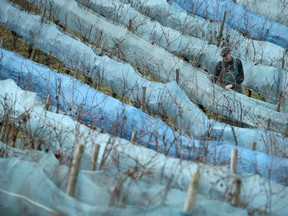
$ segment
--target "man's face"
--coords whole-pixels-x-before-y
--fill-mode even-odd
[[[223,56],[222,57],[224,62],[226,63],[230,61],[231,59],[231,54],[229,53]]]

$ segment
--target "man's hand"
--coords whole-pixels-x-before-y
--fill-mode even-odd
[[[229,84],[224,87],[227,91],[227,89],[230,89],[234,86],[231,84]]]

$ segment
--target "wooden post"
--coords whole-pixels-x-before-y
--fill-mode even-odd
[[[276,107],[276,112],[280,112],[281,107],[282,93],[279,93],[278,96]]]
[[[49,2],[49,11],[47,23],[48,22],[49,24],[52,19],[52,10],[53,12],[52,2]]]
[[[100,145],[99,144],[95,144],[93,147],[92,153],[91,164],[91,170],[94,171],[96,170],[97,166],[98,157],[100,148]]]
[[[48,112],[49,111],[51,103],[51,95],[49,94],[48,93],[47,98],[45,102],[45,108]]]
[[[231,154],[231,161],[230,168],[231,172],[236,173],[237,165],[238,150],[236,149],[232,149]]]
[[[141,105],[141,109],[144,113],[145,109],[146,105],[145,107],[146,93],[146,87],[144,87],[146,86],[142,87],[142,98]]]
[[[77,180],[79,172],[81,160],[84,150],[84,146],[82,145],[77,145],[73,156],[72,163],[70,170],[70,173],[67,186],[67,191],[68,195],[73,196],[74,196],[76,187]]]
[[[137,137],[138,132],[137,131],[133,131],[130,141],[133,142],[134,142]]]
[[[285,61],[284,56],[285,58],[285,54],[283,54],[282,62],[281,67],[281,69],[279,71],[280,75],[279,73],[278,84],[278,91],[277,89],[278,95],[276,107],[276,111],[279,112],[280,112],[281,108],[281,106],[283,90],[280,89],[280,85],[282,78],[282,70],[284,69]]]
[[[271,121],[271,119],[267,119],[267,126],[266,126],[268,130],[270,129]]]
[[[73,78],[74,76],[74,78],[79,80],[79,70],[77,68],[74,72]]]
[[[220,47],[220,43],[223,35],[224,25],[226,18],[226,11],[224,11],[224,13],[221,25],[218,38],[218,42],[217,46]]]
[[[179,85],[179,76],[180,70],[178,69],[176,69],[176,81]]]
[[[251,97],[252,93],[252,92],[249,88],[248,90],[248,97]]]
[[[132,27],[132,21],[133,20],[129,19],[127,29],[132,32],[133,28]]]
[[[1,136],[0,140],[5,143],[7,144],[6,141],[7,134],[8,124],[7,125],[6,121],[4,121],[2,127],[1,132]]]
[[[46,7],[44,7],[44,8],[41,15],[41,22],[45,22],[44,21],[46,14]]]
[[[35,61],[37,53],[37,49],[33,48],[31,56],[30,60],[31,59],[33,61]]]
[[[12,126],[10,122],[7,122],[6,128],[4,141],[2,141],[8,145],[10,145],[10,138],[9,140],[12,129]]]
[[[200,173],[196,172],[192,177],[188,190],[186,200],[184,204],[184,213],[191,214],[193,212],[195,205],[196,201],[196,197],[199,187],[200,177]]]
[[[234,206],[238,206],[240,201],[241,186],[242,182],[241,179],[236,179],[234,183],[235,183],[235,190],[234,190],[231,204]]]
[[[254,151],[256,150],[256,142],[253,142],[251,146],[251,150]]]
[[[12,142],[11,146],[14,148],[16,147],[16,141],[18,136],[19,130],[16,128],[12,128],[11,132],[12,130],[11,134],[12,134],[11,138]]]
[[[2,124],[1,128],[0,141],[4,142],[5,135],[6,131],[6,125],[5,120]]]
[[[117,93],[113,92],[112,93],[112,97],[115,98],[117,97]]]
[[[60,101],[59,103],[60,99],[61,86],[62,82],[61,79],[57,79],[56,86],[57,90],[56,88],[56,98],[55,96],[56,102],[56,112],[58,115],[60,108]]]
[[[17,43],[18,37],[16,32],[12,31],[13,39],[12,41],[13,45],[12,44],[13,48],[13,51],[16,50],[17,46]]]
[[[27,58],[30,59],[32,55],[33,47],[33,45],[31,44],[29,44],[27,50]]]
[[[4,114],[8,116],[4,116],[4,121],[2,123],[1,133],[0,140],[5,143],[8,144],[7,141],[8,132],[9,118],[7,112],[6,114]]]

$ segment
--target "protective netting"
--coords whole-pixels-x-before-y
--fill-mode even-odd
[[[186,197],[186,193],[182,191],[169,188],[164,184],[158,183],[154,178],[160,173],[151,173],[155,176],[149,179],[142,178],[138,180],[122,175],[115,168],[111,170],[92,171],[84,170],[80,171],[77,181],[76,192],[74,197],[69,196],[65,191],[69,173],[69,167],[60,164],[53,154],[36,151],[24,151],[13,149],[4,145],[0,142],[1,153],[5,152],[7,158],[0,158],[0,165],[1,176],[0,181],[0,215],[49,215],[53,214],[76,215],[160,215],[181,215],[184,201]],[[246,209],[236,208],[220,200],[211,200],[200,194],[197,197],[197,204],[194,213],[198,215],[215,215],[213,206],[219,210],[219,215],[229,215],[231,211],[236,215],[247,215]],[[113,187],[119,190],[114,207],[109,205],[113,197]],[[220,193],[224,197],[224,192],[223,188],[217,191],[215,184],[213,189],[218,199],[220,199]],[[216,175],[214,180],[207,178],[203,172],[203,180],[207,179],[211,183],[217,179],[221,179],[221,174],[214,172]],[[159,159],[158,162],[163,169],[165,159]],[[200,186],[208,190],[210,184],[204,183]],[[193,170],[185,168],[181,171],[188,172]],[[125,201],[122,201],[122,196],[126,196]],[[202,208],[207,205],[211,208]],[[123,160],[121,164],[126,164]],[[174,160],[174,165],[178,162]],[[185,181],[190,181],[188,177]],[[139,150],[143,153],[147,152]],[[279,209],[279,213],[283,212]]]
[[[59,106],[64,112],[78,119],[94,125],[113,135],[129,139],[134,131],[138,131],[136,142],[144,146],[165,154],[165,155],[187,159],[201,160],[214,165],[224,165],[229,166],[231,159],[231,150],[234,148],[238,150],[238,157],[237,170],[240,172],[259,173],[264,177],[286,184],[288,174],[287,163],[287,159],[258,152],[254,152],[245,148],[238,146],[215,141],[195,140],[174,130],[158,118],[152,117],[132,106],[127,105],[115,99],[93,89],[89,86],[81,82],[66,75],[56,73],[48,68],[41,67],[30,61],[25,61],[26,65],[32,64],[33,67],[26,68],[27,74],[23,66],[22,71],[16,71],[20,64],[15,64],[17,59],[21,61],[20,57],[14,56],[14,62],[10,61],[7,65],[16,65],[15,69],[1,67],[0,69],[8,74],[13,75],[14,70],[14,78],[21,74],[22,76],[19,83],[24,86],[33,86],[33,90],[38,92],[41,97],[45,98],[48,90],[54,104]],[[14,98],[8,96],[14,93],[18,89],[13,80],[7,80],[1,81],[3,89],[1,93],[3,107],[2,116],[8,115],[4,108],[8,106],[14,108],[16,113],[13,117],[16,126],[24,115],[29,121],[29,131],[33,134],[37,134],[38,128],[45,128],[41,130],[42,139],[47,136],[55,142],[53,147],[58,150],[69,153],[71,150],[70,145],[76,144],[77,140],[77,132],[81,130],[80,126],[74,125],[69,126],[76,130],[75,135],[69,131],[62,136],[54,130],[55,125],[71,124],[69,120],[62,119],[59,123],[59,120],[54,118],[47,122],[47,118],[53,115],[36,106],[34,101],[30,101],[26,99],[26,94],[24,100],[20,99],[22,94],[17,94]],[[57,83],[61,83],[61,88],[57,87]],[[21,123],[21,128],[28,130]]]
[[[228,192],[233,190],[235,180],[240,177],[242,182],[241,200],[250,200],[246,205],[247,210],[252,211],[257,207],[260,211],[271,211],[276,215],[283,215],[287,210],[287,188],[254,175],[248,175],[234,176],[223,167],[211,167],[199,163],[195,163],[172,158],[168,158],[163,155],[116,137],[111,139],[110,135],[91,130],[66,116],[46,111],[42,108],[43,104],[36,100],[36,94],[31,92],[21,90],[12,80],[0,81],[3,88],[1,105],[6,99],[6,106],[13,104],[14,118],[30,109],[31,116],[27,119],[32,134],[34,130],[45,137],[50,145],[54,145],[52,134],[47,132],[52,129],[58,138],[65,137],[61,142],[61,150],[68,155],[78,143],[85,145],[85,152],[82,161],[82,169],[87,169],[89,165],[92,145],[96,143],[101,144],[98,164],[105,158],[105,165],[111,169],[94,172],[81,170],[77,183],[75,198],[68,196],[65,192],[68,178],[69,168],[60,164],[53,154],[36,151],[14,149],[0,142],[1,153],[0,166],[1,172],[0,197],[1,213],[12,215],[24,214],[29,215],[50,215],[55,212],[70,215],[80,214],[119,215],[145,214],[154,215],[160,214],[175,215],[180,214],[186,194],[169,187],[175,187],[186,190],[188,186],[192,173],[201,172],[201,180],[199,193],[205,196],[198,195],[195,214],[204,215],[215,215],[214,210],[211,206],[217,206],[221,215],[232,211],[237,215],[246,214],[245,210],[233,208],[228,204],[221,201],[225,199]],[[116,187],[119,191],[119,198],[114,207],[123,207],[121,193],[125,194],[125,209],[107,207],[113,198],[111,189]],[[262,154],[257,154],[261,161],[255,161],[255,166],[269,160]],[[139,169],[133,174],[137,177],[127,177],[124,173]],[[161,178],[168,179],[169,190],[164,182],[158,184]],[[136,178],[149,170],[148,176]],[[67,164],[71,164],[71,158],[65,159]],[[109,149],[108,157],[104,149]],[[16,145],[23,146],[20,140]],[[202,208],[209,205],[209,208]]]
[[[123,3],[127,3],[140,12],[151,18],[151,20],[157,20],[163,27],[166,26],[176,30],[180,32],[184,35],[196,37],[202,40],[204,40],[211,44],[217,45],[219,42],[219,38],[221,26],[221,22],[212,21],[209,19],[205,19],[199,16],[189,13],[174,2],[162,0],[139,0],[135,1],[125,0],[119,0]],[[288,56],[285,49],[268,41],[256,40],[246,37],[241,34],[237,30],[226,25],[224,25],[220,46],[230,46],[234,55],[241,58],[241,59],[250,61],[252,60],[258,63],[280,67],[287,69],[287,65]],[[89,7],[96,11],[96,4],[99,8],[97,1],[103,3],[99,0],[89,1]],[[119,9],[120,13],[126,11],[123,5]],[[125,20],[126,14],[118,19],[121,20]],[[84,0],[76,0],[79,2],[88,2]],[[261,2],[261,5],[269,2]],[[282,60],[284,57],[284,63]]]
[[[126,44],[114,54],[121,56],[122,48],[128,56],[140,51],[140,57],[134,57],[134,63],[140,65],[145,62],[147,69],[165,80],[174,80],[174,73],[166,69],[180,67],[182,76],[179,82],[180,86],[174,81],[163,84],[147,80],[129,65],[118,62],[106,56],[99,56],[88,46],[60,32],[56,27],[42,23],[40,17],[25,13],[1,0],[1,22],[38,48],[61,59],[66,65],[92,78],[96,82],[109,86],[112,90],[137,102],[141,101],[143,87],[147,87],[147,99],[145,103],[151,112],[167,116],[182,130],[176,131],[157,118],[153,118],[133,107],[125,104],[91,88],[68,76],[58,74],[54,71],[2,49],[0,53],[0,78],[9,80],[0,81],[1,91],[0,119],[3,125],[7,116],[14,126],[33,136],[37,145],[46,153],[38,151],[27,151],[11,148],[0,142],[1,153],[0,166],[1,171],[0,212],[11,215],[27,214],[32,215],[50,215],[55,212],[70,215],[79,215],[84,213],[88,215],[177,215],[181,213],[186,193],[170,188],[174,187],[186,190],[192,174],[197,171],[201,173],[200,193],[206,197],[199,196],[195,211],[195,215],[228,215],[232,212],[236,215],[247,215],[246,210],[234,208],[223,202],[232,191],[236,178],[241,178],[243,186],[241,190],[241,200],[247,200],[243,207],[250,211],[271,212],[275,215],[284,215],[287,211],[287,188],[273,181],[287,185],[288,159],[279,157],[287,155],[287,138],[269,130],[261,129],[239,128],[209,120],[201,110],[189,100],[201,102],[225,115],[258,127],[267,127],[284,133],[287,129],[287,118],[285,114],[274,114],[275,106],[257,101],[229,92],[223,92],[209,82],[207,75],[190,66],[174,63],[179,60],[170,57],[158,47],[152,50],[145,41],[131,37],[122,29],[118,27],[120,38],[125,37],[133,46]],[[94,172],[81,170],[74,199],[65,193],[69,168],[60,164],[51,152],[59,151],[68,156],[72,154],[75,146],[79,144],[85,144],[85,150],[82,162],[82,169],[87,169],[90,163],[92,147],[97,143],[101,144],[99,162],[105,157],[105,149],[109,151],[106,165],[114,165],[113,169]],[[140,33],[149,39],[162,43],[163,47],[167,45],[162,40],[165,35],[169,34],[169,40],[176,41],[169,46],[174,53],[185,51],[183,44],[203,42],[196,39],[187,38],[177,45],[176,33],[155,24],[155,34],[147,34],[151,26],[147,24],[143,29],[139,26]],[[265,89],[267,79],[278,80],[282,71],[262,65],[253,67],[254,75],[249,71],[245,85],[256,80],[261,88]],[[49,93],[56,108],[76,119],[95,125],[113,136],[89,129],[66,115],[57,114],[43,109],[45,99]],[[83,18],[81,6],[63,1],[55,9],[56,13],[66,8]],[[113,196],[112,189],[120,185],[123,197],[119,199],[116,207],[120,207],[125,201],[126,209],[121,209],[108,206]],[[238,151],[237,176],[230,174],[227,170],[231,160],[231,151],[235,147]],[[170,156],[198,160],[212,165],[223,166],[217,168],[165,156],[161,153]],[[150,173],[147,178],[135,180],[135,176],[126,177],[133,169],[138,179],[139,168]],[[115,136],[129,139],[134,131],[138,132],[136,142],[155,151],[138,146]],[[268,89],[274,94],[286,84],[281,78],[282,84],[275,82]],[[204,65],[205,61],[210,62],[210,49],[206,47],[206,53],[202,52],[200,62]],[[193,139],[210,133],[216,141],[205,141]],[[74,17],[67,23],[79,31],[79,23],[74,22],[77,17],[71,13]],[[160,65],[166,63],[156,56],[174,60],[173,64],[165,66]],[[118,14],[121,18],[123,11],[128,15],[132,9],[125,6],[122,12],[119,7]],[[117,28],[99,19],[101,25],[115,30]],[[83,22],[80,30],[87,30],[92,26]],[[111,48],[116,39],[112,37],[106,41]],[[143,56],[152,51],[157,53],[146,60]],[[27,143],[17,140],[16,146],[23,148]],[[255,142],[258,152],[247,150]],[[262,70],[271,76],[255,76]],[[198,47],[190,52],[193,57],[202,47]],[[246,116],[231,115],[230,112],[240,113],[244,111]],[[170,180],[168,184],[159,181],[160,177]],[[171,14],[177,15],[175,7],[171,7]],[[17,85],[24,89],[37,92],[37,94],[21,90]],[[139,16],[138,23],[149,18]],[[213,47],[214,57],[219,50]],[[159,61],[155,67],[153,58]],[[18,26],[19,21],[28,21]],[[37,95],[42,96],[42,101],[38,100]],[[118,0],[113,4],[117,9]],[[161,1],[153,1],[156,6]],[[88,1],[93,5],[97,1]],[[133,56],[127,59],[133,62]],[[66,158],[68,165],[72,161]],[[60,16],[70,17],[60,13]],[[17,84],[7,78],[12,78]],[[207,197],[218,200],[208,200]],[[185,133],[194,135],[189,137]]]
[[[239,4],[243,6],[246,10],[251,11],[257,14],[260,14],[282,24],[287,26],[288,24],[288,11],[287,7],[288,5],[287,1],[280,0],[272,1],[274,2],[268,1],[262,1],[261,3],[256,0],[237,0],[237,4]]]
[[[214,0],[210,1],[200,0],[175,0],[176,3],[186,10],[194,14],[217,21],[221,21],[225,10],[227,13],[227,18],[226,23],[232,27],[237,29],[245,33],[247,33],[254,38],[261,40],[266,40],[281,46],[286,49],[288,48],[288,27],[279,23],[269,19],[265,16],[260,15],[244,9],[243,6],[236,4],[229,0]]]
[[[128,29],[138,36],[161,47],[178,56],[186,59],[192,62],[192,65],[207,69],[213,74],[215,69],[216,63],[222,59],[219,57],[220,50],[217,46],[209,44],[208,41],[203,40],[203,34],[201,39],[186,35],[184,35],[180,32],[171,28],[166,27],[137,11],[128,4],[120,3],[122,2],[113,0],[114,1],[93,0],[88,3],[78,0],[78,1],[99,14],[103,15],[108,19],[128,27]],[[235,33],[236,36],[229,36],[235,39],[235,37],[239,38],[237,43],[230,42],[233,46],[233,54],[237,57],[243,59],[243,66],[245,74],[245,79],[243,85],[247,88],[255,90],[268,98],[270,102],[275,104],[278,100],[278,93],[284,90],[286,92],[285,82],[287,81],[286,72],[280,70],[281,66],[277,64],[282,62],[284,49],[276,59],[273,55],[281,48],[272,44],[264,46],[264,44],[259,44],[260,49],[256,47],[259,41],[252,41],[253,45],[245,39]],[[257,61],[271,65],[272,58],[274,61],[278,67],[270,67],[258,64]],[[176,10],[172,7],[170,11],[170,15]],[[201,26],[201,30],[203,31],[203,26]],[[259,76],[260,70],[261,72],[261,76]],[[241,43],[240,47],[238,43]],[[284,85],[281,84],[282,81]]]
[[[144,63],[149,71],[155,76],[161,78],[162,81],[175,80],[175,68],[179,68],[180,72],[179,83],[187,94],[189,98],[201,103],[215,112],[250,125],[260,127],[265,127],[269,121],[269,129],[281,132],[286,131],[287,125],[283,123],[287,117],[285,114],[274,112],[266,108],[276,109],[271,105],[247,98],[243,95],[236,94],[232,91],[225,91],[217,86],[213,85],[207,76],[203,71],[192,67],[180,59],[157,47],[139,38],[129,35],[129,40],[124,39],[121,45],[121,50],[128,50],[123,57],[132,64],[140,64]],[[73,68],[82,71],[86,75],[90,77],[97,78],[101,72],[93,63],[96,57],[92,53],[91,48],[83,47],[80,41],[71,41],[69,36],[63,35],[54,27],[42,23],[41,18],[24,12],[10,6],[6,5],[2,21],[8,27],[13,29],[29,41],[33,40],[34,45],[40,49],[61,59],[64,63]],[[128,38],[128,33],[127,31],[104,20],[99,20],[99,26],[103,27],[103,31],[106,29],[104,48],[115,50],[115,40],[122,38]],[[73,15],[71,12],[66,16],[67,26],[79,33],[79,29],[76,24],[79,17],[86,17],[82,21],[88,25],[93,26],[91,22],[100,17],[88,13],[75,4],[71,4],[77,13]],[[30,35],[34,27],[37,27],[37,34]],[[11,19],[9,13],[14,14],[16,13],[20,15]],[[115,28],[118,35],[114,35],[110,31]],[[17,26],[21,21],[27,21],[27,23]],[[63,15],[66,7],[61,8],[63,9],[63,13],[55,13]],[[82,56],[77,55],[80,51],[84,52]],[[257,106],[261,104],[267,107]],[[86,15],[80,16],[81,12]],[[25,25],[25,28],[20,27]]]

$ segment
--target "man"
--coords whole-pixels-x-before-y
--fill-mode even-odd
[[[232,57],[230,48],[228,47],[223,47],[220,53],[221,57],[222,56],[223,60],[218,62],[215,69],[214,77],[214,81],[224,87],[224,89],[232,89],[240,93],[242,93],[242,88],[241,83],[242,83],[244,79],[244,75],[242,63],[240,59]]]

